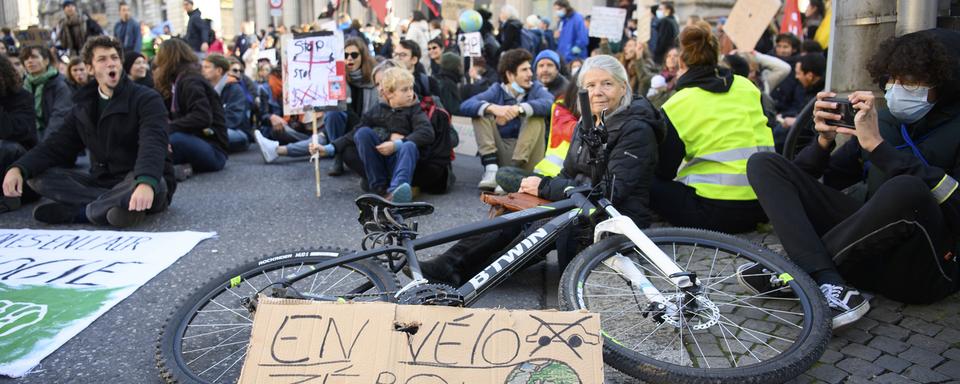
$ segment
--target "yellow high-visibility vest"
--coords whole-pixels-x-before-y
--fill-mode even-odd
[[[548,136],[548,143],[544,158],[535,165],[534,172],[539,175],[553,177],[559,175],[562,169],[564,160],[572,141],[572,137],[556,137],[552,134]],[[551,108],[551,117],[555,116],[557,112],[556,109],[559,103],[561,106],[563,102],[555,102]],[[551,129],[554,129],[554,125],[551,123]]]
[[[678,173],[676,180],[694,188],[698,196],[718,200],[756,200],[756,196],[747,179],[746,172],[747,159],[755,153],[774,150],[774,143],[771,129],[766,124],[767,120],[762,110],[760,90],[746,78],[735,76],[728,93],[713,93],[697,87],[684,88],[671,97],[662,107],[685,145],[685,163]]]

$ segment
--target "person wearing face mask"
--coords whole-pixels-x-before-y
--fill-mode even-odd
[[[872,78],[885,90],[886,108],[871,91],[858,91],[846,96],[855,110],[854,128],[839,127],[828,123],[841,117],[831,111],[838,105],[824,98],[837,96],[831,92],[819,92],[813,116],[819,136],[799,153],[792,162],[776,154],[756,154],[748,160],[748,178],[790,258],[813,277],[822,290],[833,314],[834,328],[856,321],[871,308],[860,289],[876,292],[894,300],[915,304],[931,303],[957,291],[960,278],[956,257],[960,224],[960,194],[956,193],[960,174],[960,78],[957,50],[960,32],[936,29],[895,37],[882,42],[866,66]],[[769,272],[747,267],[744,281],[762,294],[779,282],[769,279]],[[849,140],[837,148],[836,134],[851,135]]]
[[[625,68],[613,56],[599,55],[587,59],[576,79],[577,85],[589,94],[590,112],[594,117],[604,116],[603,128],[608,132],[607,145],[609,156],[604,166],[612,182],[610,200],[625,216],[631,218],[639,228],[648,228],[653,220],[650,208],[650,187],[657,162],[657,148],[665,134],[661,115],[645,98],[634,98]],[[420,262],[423,272],[428,280],[442,282],[458,286],[488,265],[486,261],[493,255],[500,255],[510,244],[527,235],[520,227],[507,227],[500,230],[469,237],[458,242],[436,258]],[[569,148],[560,168],[554,171],[552,176],[546,176],[539,168],[537,174],[523,178],[520,182],[519,191],[548,200],[555,201],[566,198],[565,193],[568,188],[597,183],[591,179],[598,164],[577,132],[583,130],[582,123],[575,123]],[[589,225],[573,226],[562,232],[555,243],[561,271],[584,246],[581,240],[584,236],[591,238],[592,229]],[[533,224],[527,231],[534,231],[538,228]],[[588,119],[598,125],[600,119]]]
[[[472,120],[479,153],[485,172],[478,186],[481,190],[493,190],[497,188],[496,175],[499,166],[511,166],[531,170],[543,158],[545,149],[545,118],[549,116],[554,97],[539,83],[534,81],[531,67],[532,55],[524,49],[515,49],[506,52],[501,56],[498,71],[503,82],[492,84],[487,90],[464,101],[459,107],[462,115],[475,117]]]
[[[665,1],[661,3],[656,12],[656,16],[659,20],[657,24],[656,43],[651,49],[654,54],[654,62],[659,65],[663,65],[666,54],[669,50],[677,46],[677,38],[680,31],[678,22],[674,14],[674,6],[672,2]]]
[[[588,30],[584,21],[584,17],[573,9],[568,0],[556,0],[553,7],[558,20],[555,35],[557,42],[557,51],[565,61],[570,62],[575,59],[586,59],[589,53],[588,48],[589,41]]]

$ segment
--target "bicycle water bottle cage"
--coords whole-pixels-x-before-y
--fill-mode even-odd
[[[402,203],[394,203],[374,194],[365,194],[358,197],[355,202],[360,210],[359,222],[363,226],[365,230],[369,228],[373,225],[387,231],[392,230],[405,229],[404,220],[433,213],[434,208],[431,204],[422,202]]]

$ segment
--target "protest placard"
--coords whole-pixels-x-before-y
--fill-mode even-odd
[[[462,55],[468,57],[479,57],[482,55],[483,41],[481,34],[478,32],[473,32],[469,33],[463,33],[459,35],[458,40]]]
[[[21,377],[99,317],[188,252],[200,241],[212,237],[216,233],[188,232],[156,233],[111,231],[0,229],[0,333],[0,375]]]
[[[761,37],[765,29],[769,27],[771,21],[780,9],[780,0],[738,0],[728,17],[726,22],[723,27],[723,31],[736,45],[737,49],[741,51],[752,51]]]
[[[284,115],[302,114],[306,110],[311,110],[316,107],[324,107],[335,106],[338,101],[346,99],[347,88],[345,72],[343,35],[329,31],[322,31],[304,34],[284,35],[281,40],[282,46],[283,92]]]
[[[400,305],[385,303],[337,303],[265,298],[261,296],[255,317],[250,343],[239,383],[289,383],[293,382],[398,384],[485,383],[603,383],[602,339],[598,314],[582,311],[570,312],[459,308],[435,306]]]
[[[617,42],[621,40],[623,35],[626,18],[626,9],[621,8],[596,6],[592,8],[589,32],[590,37],[606,38],[613,42]]]

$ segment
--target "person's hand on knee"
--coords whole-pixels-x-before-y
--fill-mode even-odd
[[[131,196],[128,208],[129,211],[139,212],[149,210],[152,206],[154,198],[154,190],[149,184],[138,184]]]
[[[384,156],[389,156],[396,152],[397,148],[395,141],[386,141],[376,146],[377,151]]]
[[[22,174],[19,168],[14,167],[6,172],[2,186],[4,197],[21,197],[23,188],[23,181]]]

